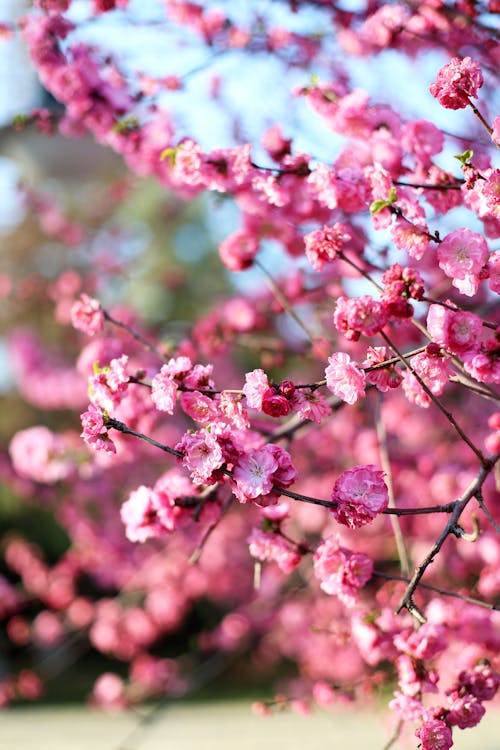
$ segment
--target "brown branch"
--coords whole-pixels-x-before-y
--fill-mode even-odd
[[[398,613],[404,608],[411,612],[421,622],[426,620],[419,612],[413,600],[414,593],[429,565],[431,564],[450,534],[453,534],[462,513],[472,498],[479,492],[486,479],[496,462],[500,458],[500,454],[498,454],[487,461],[485,460],[480,470],[459,499],[455,501],[455,506],[444,528],[424,559],[416,569],[402,598],[395,613]]]

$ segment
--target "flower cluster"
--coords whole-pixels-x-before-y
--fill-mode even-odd
[[[465,108],[469,103],[470,96],[476,98],[478,90],[483,84],[483,77],[478,63],[469,57],[461,58],[453,57],[449,64],[445,65],[438,73],[436,81],[429,88],[430,92],[440,103],[444,107],[450,109],[458,109]]]
[[[368,556],[362,553],[353,552],[340,546],[337,536],[330,536],[319,545],[314,554],[314,569],[316,577],[320,580],[321,589],[327,593],[336,596],[345,606],[352,607],[358,602],[360,589],[369,581],[373,572],[373,562]]]
[[[332,492],[331,499],[335,506],[332,511],[335,518],[338,522],[351,528],[357,528],[372,522],[376,516],[386,509],[389,501],[388,490],[383,478],[384,473],[372,465],[360,465],[345,471],[339,476],[334,485]]]

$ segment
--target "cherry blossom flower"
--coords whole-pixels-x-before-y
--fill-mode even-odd
[[[143,542],[150,538],[163,536],[174,528],[173,501],[164,494],[145,486],[141,486],[131,493],[128,499],[122,506],[120,512],[121,518],[126,528],[126,535],[129,540],[135,542]]]
[[[255,558],[262,561],[272,561],[276,562],[281,571],[287,574],[291,573],[298,565],[301,560],[301,555],[293,544],[278,534],[266,532],[260,529],[254,528],[247,540],[249,547],[250,554]]]
[[[304,389],[296,389],[291,402],[293,411],[302,419],[308,419],[319,424],[332,413],[332,409],[322,394],[317,391],[307,391]]]
[[[446,275],[453,279],[452,284],[464,294],[472,297],[477,291],[480,280],[480,273],[488,260],[488,247],[484,237],[466,228],[462,228],[452,232],[439,244],[437,252],[439,265]]]
[[[102,330],[104,323],[104,312],[98,300],[91,297],[86,294],[82,293],[80,300],[76,301],[73,305],[70,312],[71,321],[74,328],[83,332],[90,336],[94,335]]]
[[[482,328],[482,321],[478,316],[470,312],[459,310],[454,311],[441,305],[433,304],[429,308],[427,319],[427,328],[434,342],[454,354],[462,354],[467,351],[476,349],[477,343],[480,339]]]
[[[285,396],[278,392],[275,388],[271,387],[264,392],[262,398],[262,411],[272,417],[278,417],[285,416],[290,412],[291,406],[290,401]]]
[[[333,226],[325,226],[310,233],[305,235],[304,239],[306,256],[314,269],[319,271],[323,268],[324,264],[335,259],[342,250],[345,243],[352,237],[347,231],[346,226],[336,222]]]
[[[426,721],[415,731],[415,735],[420,741],[422,750],[448,750],[453,746],[452,731],[448,725],[441,720],[432,718]]]
[[[316,577],[321,581],[320,586],[322,590],[329,594],[337,596],[346,606],[351,607],[357,603],[359,596],[359,591],[371,577],[373,572],[373,563],[368,556],[362,553],[354,553],[340,546],[338,538],[334,536],[330,536],[319,545],[314,554],[314,569]]]
[[[475,697],[471,695],[457,696],[451,695],[450,700],[453,698],[446,719],[449,724],[453,726],[457,726],[461,729],[473,727],[477,725],[481,720],[485,713],[485,709],[481,702]]]
[[[262,411],[262,403],[263,397],[270,387],[270,384],[266,375],[262,369],[257,369],[245,374],[245,384],[242,389],[246,397],[248,406],[259,411]]]
[[[449,63],[439,70],[436,81],[429,88],[431,94],[436,98],[443,107],[451,109],[458,109],[465,108],[469,103],[469,97],[477,98],[478,89],[483,85],[483,77],[478,63],[469,57],[462,58],[454,57]]]
[[[326,382],[328,389],[339,398],[349,404],[354,404],[357,400],[365,395],[365,375],[362,369],[354,362],[353,362],[348,354],[341,352],[335,352],[328,360],[329,364],[325,371]]]
[[[392,365],[366,372],[366,382],[376,386],[379,391],[384,393],[391,389],[396,388],[402,383],[402,374]],[[363,363],[363,368],[369,368],[386,361],[390,359],[391,355],[386,347],[367,347],[366,357]]]
[[[332,501],[338,505],[331,511],[338,522],[352,528],[360,527],[373,521],[376,516],[387,508],[389,499],[387,487],[383,479],[384,473],[372,465],[360,465],[352,468],[342,473],[335,482],[331,497]]]
[[[360,335],[372,336],[383,328],[387,321],[387,311],[383,303],[377,301],[367,294],[363,296],[349,299],[343,296],[338,298],[334,315],[334,324],[337,330],[344,335],[347,339],[355,341],[359,339]]]
[[[458,678],[459,686],[481,701],[492,700],[495,696],[500,685],[500,675],[493,669],[491,665],[485,663],[479,664],[470,669],[464,670],[460,673]]]
[[[81,414],[81,421],[83,430],[81,436],[85,442],[93,447],[97,450],[104,450],[110,452],[116,452],[116,447],[108,435],[108,432],[104,424],[104,419],[101,410],[92,404],[89,404],[88,410]]]
[[[197,485],[213,482],[212,473],[223,465],[224,459],[221,447],[213,434],[205,429],[192,433],[186,433],[181,440],[175,447],[175,450],[182,452],[184,456],[181,463],[190,471],[192,480]]]

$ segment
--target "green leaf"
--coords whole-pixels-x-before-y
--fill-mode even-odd
[[[375,214],[386,208],[391,206],[391,202],[387,200],[375,200],[370,206],[370,212],[371,214]]]
[[[171,147],[164,149],[160,156],[160,160],[162,161],[168,158],[171,166],[173,167],[175,164],[178,147],[174,148]]]
[[[389,202],[391,206],[397,199],[397,195],[395,187],[391,187],[390,192],[389,190],[388,202]]]
[[[466,150],[462,153],[454,156],[463,166],[467,166],[470,165],[471,160],[474,154],[474,150],[469,149],[467,150]]]

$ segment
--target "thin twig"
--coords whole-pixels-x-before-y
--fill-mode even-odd
[[[387,434],[381,411],[381,401],[380,394],[376,401],[376,415],[375,422],[377,438],[378,438],[381,467],[385,473],[385,478],[389,496],[389,501],[388,508],[395,509],[396,505],[395,500],[391,466],[388,449]],[[405,575],[409,575],[411,566],[400,524],[397,515],[391,515],[390,519],[400,563],[401,572]]]

